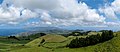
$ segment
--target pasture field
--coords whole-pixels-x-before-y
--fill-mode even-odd
[[[117,33],[113,33],[118,35],[116,36],[112,39],[108,41],[94,45],[85,47],[76,48],[72,48],[64,47],[68,44],[69,44],[72,39],[75,39],[75,36],[63,37],[65,36],[57,35],[46,35],[42,37],[40,37],[32,41],[28,42],[29,43],[22,45],[24,44],[10,44],[0,43],[0,52],[120,52],[120,32],[115,32]],[[41,39],[45,39],[45,42],[41,44],[39,43],[43,40]],[[84,39],[84,36],[77,36],[79,37],[83,37]]]

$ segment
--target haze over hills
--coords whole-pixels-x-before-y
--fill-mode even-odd
[[[5,36],[12,35],[23,32],[26,32],[26,30],[22,29],[0,29],[0,36]]]
[[[120,0],[0,0],[0,52],[120,52],[120,8]]]
[[[30,28],[26,28],[12,29],[0,29],[0,36],[4,36],[13,35],[28,35],[41,32],[48,33],[65,33],[76,30],[77,28],[75,29],[71,29],[67,28],[69,29],[64,28],[52,27],[32,27]],[[79,30],[83,30],[84,28],[84,31],[89,31],[90,30],[94,31],[95,30],[96,31],[94,28],[90,29],[85,27],[81,28],[78,28],[78,31]],[[104,30],[102,29],[107,30],[104,28],[97,28],[97,31],[102,30],[100,29]],[[112,31],[116,31],[118,30],[114,30]],[[111,29],[106,29],[109,30]]]
[[[4,36],[13,35],[28,35],[40,32],[51,33],[65,32],[68,30],[58,28],[56,27],[33,27],[35,28],[30,28],[16,29],[0,29],[0,36]]]

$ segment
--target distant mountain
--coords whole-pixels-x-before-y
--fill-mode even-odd
[[[21,29],[0,29],[0,36],[3,36],[14,35],[18,33],[25,32],[27,32],[27,30]]]
[[[27,36],[32,34],[41,33],[54,34],[67,33],[70,31],[68,30],[55,27],[35,27],[33,28],[26,28],[25,30],[29,31],[27,32],[23,32],[16,35],[21,36]]]
[[[41,32],[48,33],[61,33],[68,32],[68,30],[63,29],[55,27],[32,27],[34,28],[29,28],[15,29],[0,29],[0,36],[4,36],[13,35],[26,35],[24,36],[37,33]]]

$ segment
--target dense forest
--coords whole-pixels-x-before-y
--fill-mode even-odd
[[[113,38],[114,37],[113,32],[114,31],[109,30],[105,30],[101,32],[103,33],[100,35],[101,34],[93,35],[89,36],[85,38],[80,38],[76,37],[76,39],[74,39],[70,42],[71,43],[67,45],[67,47],[72,48],[76,48],[88,46],[97,44],[98,43],[104,42],[109,40]],[[78,33],[77,31],[77,35],[79,35],[83,33]],[[73,34],[73,36],[77,36],[75,35]],[[76,33],[75,32],[75,34],[76,34]]]

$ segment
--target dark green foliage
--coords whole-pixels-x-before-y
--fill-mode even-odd
[[[41,45],[38,45],[39,48]]]
[[[93,32],[91,31],[85,31],[87,32],[83,31],[77,30],[75,31],[71,32],[73,33],[68,34],[68,36],[81,36],[88,35],[89,32]]]
[[[13,36],[9,36],[8,39],[12,39],[19,40],[17,37]]]
[[[75,32],[70,33],[69,36],[77,36],[84,35],[80,32],[75,31]]]
[[[17,36],[11,36],[0,38],[0,43],[1,43],[14,44],[12,43],[16,44],[15,43],[25,44],[33,40],[42,36],[47,35],[44,33],[36,33],[38,34],[34,34],[27,36],[21,36],[15,37]]]
[[[47,35],[44,33],[37,33],[42,36]]]
[[[45,41],[45,39],[42,39],[42,40],[38,46],[39,48]]]
[[[85,47],[85,46],[94,45],[98,43],[99,43],[112,39],[114,37],[113,33],[114,32],[110,30],[108,31],[103,31],[101,37],[99,34],[95,35],[92,35],[88,37],[84,38],[78,38],[74,39],[70,42],[71,43],[67,45],[67,47],[72,48]]]
[[[42,36],[47,35],[44,33],[35,33],[37,34],[33,34],[28,36],[22,36],[18,38],[21,40],[30,40],[28,41],[33,40]]]
[[[85,31],[77,29],[78,30],[70,31],[70,33],[67,32],[67,33],[58,34],[63,36],[65,36],[63,37],[74,36],[81,36],[88,35],[89,32],[92,32],[90,31]]]
[[[21,46],[26,46],[24,44]]]
[[[98,35],[90,35],[92,36],[88,37],[89,41],[89,45],[93,45],[99,42],[100,38],[99,40],[100,36]]]
[[[38,33],[36,34],[30,35],[27,37],[31,39],[29,40],[32,40],[40,37],[46,35],[45,33]]]
[[[75,38],[77,39],[73,39],[69,45],[66,45],[73,48],[78,48],[80,46],[79,42],[80,44],[79,38]]]
[[[101,37],[101,41],[105,41],[110,39],[114,37],[113,33],[114,32],[110,30],[108,31],[103,31]]]
[[[43,40],[39,43],[41,44],[45,42],[45,39],[41,39]]]
[[[88,31],[86,32],[82,32],[83,35],[89,35],[87,34],[93,31]]]

